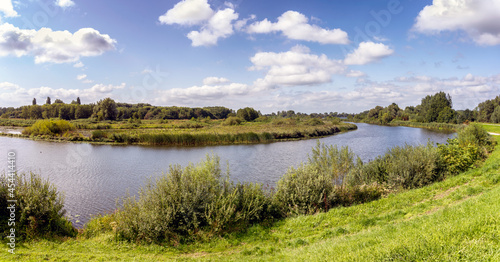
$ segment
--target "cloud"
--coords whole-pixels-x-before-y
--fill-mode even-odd
[[[201,29],[201,31],[192,31],[186,36],[192,40],[192,46],[205,46],[216,45],[219,38],[226,38],[234,33],[233,28],[232,21],[238,19],[238,14],[233,11],[235,10],[228,8],[216,12]]]
[[[80,60],[79,62],[74,64],[73,67],[77,68],[81,68],[85,66],[84,65]]]
[[[208,101],[220,101],[227,100],[227,97],[246,96],[255,91],[255,89],[249,85],[238,83],[231,83],[228,79],[214,77],[207,81],[204,80],[204,85],[200,86],[194,86],[187,88],[175,88],[167,90],[163,90],[157,91],[155,102],[162,104],[175,102],[186,105],[190,104],[199,106]],[[211,81],[216,79],[219,81]]]
[[[8,83],[9,89],[0,88],[0,100],[3,104],[16,105],[20,104],[25,105],[34,98],[40,99],[44,99],[48,96],[54,99],[58,98],[64,101],[73,100],[79,97],[90,102],[96,101],[110,95],[113,91],[126,88],[126,84],[124,83],[117,85],[109,85],[99,84],[87,89],[68,89],[62,88],[56,89],[44,86],[37,88],[26,89],[12,83]],[[4,83],[0,83],[1,88]]]
[[[0,24],[0,56],[13,55],[19,57],[27,55],[35,56],[35,63],[66,63],[79,61],[80,57],[97,56],[102,54],[107,51],[115,49],[116,40],[112,39],[108,34],[102,34],[97,30],[90,28],[83,28],[73,33],[66,31],[54,31],[49,28],[41,28],[39,31],[33,30],[20,29],[8,23]]]
[[[77,80],[82,80],[86,78],[88,76],[85,74],[80,74],[82,75],[77,75],[76,79],[77,77]]]
[[[308,23],[308,18],[304,15],[295,11],[287,11],[281,15],[276,23],[273,23],[266,19],[254,23],[248,26],[247,32],[252,34],[263,33],[280,32],[289,39],[316,42],[324,44],[349,44],[348,34],[344,31],[340,29],[325,29]]]
[[[500,1],[496,0],[486,0],[482,1],[470,0],[434,0],[432,5],[425,6],[420,12],[413,27],[413,31],[428,34],[435,34],[444,31],[456,31],[460,30],[465,31],[472,40],[478,44],[483,45],[496,45],[500,44],[500,23],[497,21],[500,16]]]
[[[229,79],[221,77],[208,77],[204,79],[203,80],[203,84],[206,85],[213,85],[229,83],[230,81]]]
[[[75,3],[71,0],[58,0],[56,1],[56,5],[57,5],[63,8],[67,8],[75,5]]]
[[[206,0],[183,0],[175,5],[172,9],[168,10],[165,14],[159,17],[159,21],[163,24],[172,25],[170,24],[191,25],[197,25],[201,24],[209,19],[213,16],[214,12]]]
[[[7,17],[14,17],[18,16],[18,13],[13,9],[13,5],[11,0],[0,0],[0,13],[2,13]],[[1,15],[0,17],[1,19]]]
[[[192,42],[192,46],[207,46],[216,45],[219,39],[228,37],[234,33],[233,26],[233,20],[238,20],[238,15],[234,10],[234,6],[230,4],[224,4],[229,7],[215,12],[210,6],[206,0],[183,0],[175,5],[172,9],[168,10],[165,14],[159,17],[160,23],[169,25],[176,24],[188,26],[198,25],[201,29],[189,32],[187,36]]]
[[[361,42],[357,49],[347,55],[344,61],[345,65],[362,65],[378,61],[383,58],[389,56],[395,52],[387,46],[383,44],[379,43],[367,42]]]
[[[273,88],[279,86],[296,86],[320,84],[330,82],[333,74],[343,74],[345,71],[345,67],[340,60],[332,60],[323,54],[319,56],[310,53],[310,50],[306,47],[298,45],[286,52],[279,53],[269,52],[261,52],[257,53],[250,59],[253,65],[249,70],[266,70],[266,76],[255,81],[256,85],[262,88]]]

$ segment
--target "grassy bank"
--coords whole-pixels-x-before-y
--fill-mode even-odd
[[[169,121],[159,120],[144,120],[139,122],[119,121],[106,121],[94,122],[86,120],[75,120],[68,123],[72,128],[61,129],[57,124],[65,120],[41,120],[26,128],[20,137],[28,137],[33,139],[59,141],[75,141],[97,143],[154,145],[169,146],[190,146],[213,145],[242,144],[264,143],[287,140],[307,139],[325,136],[356,129],[355,125],[351,124],[314,119],[306,121],[299,121],[292,119],[279,119],[254,122],[237,121],[230,122],[235,119],[217,120],[173,120]],[[28,124],[27,120],[20,120],[14,125],[21,126]]]
[[[379,200],[360,205],[334,208],[328,212],[290,218],[271,224],[255,225],[244,231],[225,234],[220,237],[205,235],[206,239],[187,244],[178,243],[172,246],[155,245],[140,245],[127,242],[115,242],[116,235],[112,232],[103,233],[86,239],[82,237],[60,241],[41,240],[23,243],[14,256],[3,252],[0,258],[4,260],[16,259],[24,261],[38,261],[42,259],[49,261],[117,261],[206,260],[225,260],[304,261],[309,260],[318,261],[384,261],[389,260],[406,261],[427,260],[469,261],[486,260],[495,261],[500,259],[499,236],[500,222],[497,217],[500,210],[500,149],[498,147],[487,160],[478,167],[461,174],[422,188],[391,194]]]
[[[408,121],[400,121],[394,120],[390,122],[386,123],[382,123],[379,121],[366,119],[361,121],[355,121],[355,119],[351,120],[351,119],[348,121],[363,123],[380,125],[393,126],[402,126],[419,128],[423,128],[432,130],[447,131],[456,131],[460,129],[463,125],[444,123],[434,123],[436,122],[428,123]]]

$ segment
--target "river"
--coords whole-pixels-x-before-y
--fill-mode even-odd
[[[296,166],[305,161],[318,139],[282,142],[265,144],[194,147],[166,147],[98,145],[79,143],[64,143],[40,141],[7,137],[0,137],[0,149],[6,160],[8,151],[15,150],[18,171],[25,172],[31,171],[39,174],[53,183],[65,194],[65,206],[76,227],[81,227],[94,214],[109,212],[115,209],[116,199],[124,196],[128,193],[135,195],[148,178],[160,176],[172,164],[180,164],[184,166],[191,162],[196,164],[208,154],[214,153],[221,157],[223,165],[229,164],[231,178],[235,181],[259,182],[272,187],[291,166]],[[368,161],[386,152],[389,148],[407,143],[412,145],[425,144],[429,141],[444,144],[448,138],[452,137],[454,133],[438,132],[418,128],[381,126],[359,123],[357,130],[319,139],[320,142],[330,145],[347,146],[364,161]],[[5,161],[0,172],[7,172],[7,162]]]

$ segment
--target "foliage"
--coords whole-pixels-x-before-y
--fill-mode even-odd
[[[242,118],[240,119],[244,119],[246,121],[252,121],[258,118],[259,117],[259,113],[254,109],[249,107],[245,107],[247,108],[239,109],[237,112],[236,116]]]
[[[117,225],[116,230],[118,235],[126,240],[135,241],[155,242],[159,243],[194,234],[200,230],[207,230],[213,232],[220,232],[240,223],[249,223],[265,219],[270,206],[270,202],[259,185],[247,184],[234,185],[229,179],[229,174],[223,174],[219,162],[220,158],[207,156],[206,160],[196,166],[192,164],[183,169],[179,166],[171,166],[169,172],[152,183],[141,189],[138,199],[131,197],[123,199],[123,205],[116,214]]]
[[[366,183],[375,182],[382,184],[389,188],[401,188],[405,189],[421,187],[443,179],[445,174],[439,150],[430,143],[426,146],[411,146],[409,145],[392,147],[386,154],[377,158],[373,161],[368,163],[358,170],[356,174],[353,173],[354,181],[362,181]]]
[[[222,123],[225,125],[229,126],[240,125],[241,123],[241,118],[239,117],[231,116],[233,117],[229,117]]]
[[[339,149],[336,147],[323,145],[318,142],[317,146],[313,149],[312,154],[306,164],[303,164],[296,169],[292,168],[278,181],[275,195],[273,200],[277,205],[282,216],[288,216],[294,214],[311,214],[320,211],[326,211],[333,207],[341,205],[349,205],[366,201],[370,201],[379,198],[382,193],[382,188],[375,184],[369,186],[363,185],[357,185],[349,186],[345,185],[344,180],[349,173],[355,166],[354,160],[355,156],[346,146]]]
[[[7,223],[10,216],[10,209],[7,209],[8,204],[7,200],[13,198],[8,196],[9,190],[9,184],[15,184],[15,189],[14,194],[17,201],[15,211],[15,225],[16,237],[23,239],[33,239],[42,237],[63,236],[76,236],[76,232],[71,223],[65,218],[64,199],[60,192],[57,191],[56,187],[47,180],[43,180],[39,175],[32,173],[28,174],[21,174],[14,177],[13,181],[10,181],[5,174],[0,177],[0,201],[3,207],[0,212],[0,219],[5,222],[0,224],[0,231],[4,240],[10,229]]]
[[[40,135],[59,136],[67,132],[75,129],[75,126],[69,122],[65,120],[59,120],[45,119],[43,120],[39,120],[34,123],[31,127],[27,127],[23,132],[23,134],[28,135],[38,136]]]
[[[93,115],[99,119],[97,120],[116,120],[118,115],[118,112],[117,107],[115,101],[110,98],[105,98],[107,99],[100,100],[94,108],[94,113]]]

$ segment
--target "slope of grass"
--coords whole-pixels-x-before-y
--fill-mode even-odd
[[[481,123],[481,126],[486,130],[489,132],[494,132],[492,133],[500,134],[500,124],[493,124],[485,123]]]
[[[258,225],[252,227],[243,233],[233,233],[220,238],[206,239],[206,241],[169,247],[156,245],[139,245],[132,243],[116,242],[112,233],[103,234],[90,239],[44,240],[22,243],[17,247],[15,256],[3,251],[0,255],[0,260],[5,261],[148,261],[181,260],[306,261],[419,261],[423,260],[440,261],[500,261],[500,192],[500,147],[498,147],[482,166],[446,180],[426,187],[394,195],[370,203],[348,207],[335,208],[326,213],[287,219],[268,226]]]

